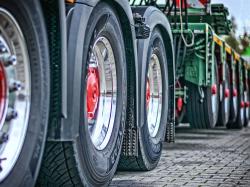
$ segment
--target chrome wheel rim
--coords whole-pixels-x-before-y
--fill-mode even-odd
[[[100,37],[95,40],[93,47],[90,52],[91,53],[90,58],[88,65],[87,87],[86,91],[87,91],[86,97],[87,101],[88,121],[88,131],[90,135],[93,144],[97,150],[101,150],[105,149],[109,142],[113,131],[115,120],[116,109],[117,101],[117,83],[116,64],[113,50],[110,41],[105,37]]]
[[[233,90],[232,96],[233,94],[233,106],[235,113],[235,117],[237,114],[238,103],[238,99],[237,96],[238,98],[238,94],[237,92],[236,94],[237,90],[235,87]]]
[[[230,110],[230,96],[229,85],[227,81],[225,83],[225,89],[223,95],[224,93],[224,104],[225,110],[226,122],[229,118]]]
[[[216,94],[212,95],[212,111],[214,115],[217,111],[217,107],[216,106],[218,102],[217,101],[218,96],[219,95]]]
[[[148,127],[149,133],[151,137],[155,137],[157,135],[160,125],[162,110],[162,77],[160,63],[158,56],[156,54],[152,54],[149,65],[147,76],[146,96],[147,120]]]
[[[241,108],[240,111],[241,120],[244,121],[244,108]]]
[[[214,93],[216,94],[212,94],[211,98],[212,104],[212,114],[213,112],[214,119],[214,121],[216,117],[218,112],[218,92]]]
[[[22,32],[16,20],[7,10],[0,8],[0,55],[1,71],[4,71],[6,86],[6,90],[4,96],[4,100],[1,99],[1,102],[4,102],[5,108],[1,114],[0,137],[1,142],[0,147],[0,158],[2,159],[1,164],[0,181],[2,181],[6,178],[13,168],[21,152],[27,131],[28,123],[28,119],[30,111],[31,93],[31,83],[30,62],[26,43]]]
[[[215,70],[215,73],[214,82],[211,88],[211,102],[212,106],[213,122],[213,126],[217,121],[218,115],[219,105],[218,103],[219,99],[220,95],[219,97],[218,84],[217,86],[218,78],[216,72]]]
[[[244,93],[245,109],[246,111],[245,110],[246,114],[246,120],[250,119],[249,118],[249,107],[246,105],[248,101],[248,93],[246,90]]]

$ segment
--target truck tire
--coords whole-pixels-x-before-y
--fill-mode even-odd
[[[242,102],[244,102],[244,93],[242,93],[236,98],[238,98],[238,102],[237,100],[238,105],[237,106],[238,112],[237,112],[238,114],[235,122],[231,123],[230,122],[227,126],[227,128],[232,129],[241,129],[243,126],[245,122],[245,108],[246,107],[242,106]]]
[[[235,121],[229,121],[228,125],[227,126],[228,129],[239,129],[243,128],[245,121],[245,95],[243,90],[241,90],[241,88],[239,78],[236,78],[237,92],[237,116]],[[233,104],[236,104],[236,102],[234,101],[235,103]]]
[[[189,91],[189,96],[187,104],[187,114],[190,124],[191,128],[198,129],[209,129],[214,128],[216,124],[218,119],[219,103],[219,93],[217,88],[219,87],[218,78],[218,73],[217,64],[215,64],[215,80],[214,84],[210,87],[199,87],[193,83],[187,82],[187,86]],[[202,95],[204,96],[203,100],[201,96]]]
[[[219,105],[219,109],[218,126],[224,126],[228,123],[230,114],[230,102],[231,98],[230,91],[230,74],[229,69],[227,63],[225,66],[225,79],[221,85],[222,87],[220,91],[220,98],[223,100],[221,100]]]
[[[142,68],[141,73],[142,78],[141,93],[141,104],[140,109],[141,117],[140,121],[142,122],[141,126],[139,129],[139,153],[138,157],[125,157],[120,160],[119,167],[120,170],[127,170],[146,171],[154,169],[157,165],[159,161],[161,155],[162,149],[162,141],[164,140],[166,128],[167,121],[168,107],[168,71],[166,51],[163,38],[160,29],[154,28],[152,32],[150,37],[148,51],[144,50],[145,54],[138,54],[141,55],[146,55],[147,62],[141,62],[146,64],[146,68]]]
[[[0,0],[0,151],[0,186],[8,187],[19,186],[34,186],[40,167],[41,160],[43,153],[46,138],[49,108],[50,89],[49,60],[49,56],[46,31],[42,12],[39,1],[30,0],[24,1],[8,0],[10,1]]]
[[[121,150],[126,117],[127,87],[126,64],[125,50],[121,26],[116,12],[111,6],[104,2],[100,2],[94,9],[88,21],[88,26],[85,35],[79,35],[79,37],[85,37],[85,41],[83,45],[82,60],[82,71],[80,101],[79,137],[71,142],[48,142],[48,146],[46,146],[46,151],[37,186],[107,186],[112,179],[117,167]],[[75,46],[79,46],[78,42]]]

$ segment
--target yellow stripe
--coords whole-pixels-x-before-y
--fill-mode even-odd
[[[226,45],[225,48],[226,52],[231,55],[232,53],[232,48],[230,46]]]
[[[213,37],[214,42],[218,44],[220,46],[224,45],[223,44],[222,40],[218,37],[215,35]]]
[[[240,61],[240,55],[239,54],[235,52],[234,55],[235,60]]]

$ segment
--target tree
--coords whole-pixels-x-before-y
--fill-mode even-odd
[[[231,19],[232,25],[232,29],[228,36],[225,39],[225,40],[233,49],[239,53],[242,53],[242,50],[240,46],[240,42],[238,41],[236,36],[235,34],[237,29],[237,25],[236,22],[235,17],[232,17]]]

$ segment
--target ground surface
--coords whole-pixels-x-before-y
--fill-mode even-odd
[[[204,186],[243,186],[250,187],[250,127],[239,131],[232,130],[228,130],[224,128],[218,128],[214,130],[192,130],[186,127],[178,127],[176,134],[176,144],[164,144],[164,150],[161,159],[157,168],[150,172],[118,172],[112,182],[110,186],[131,186],[135,187],[140,186],[142,187],[147,186]]]

